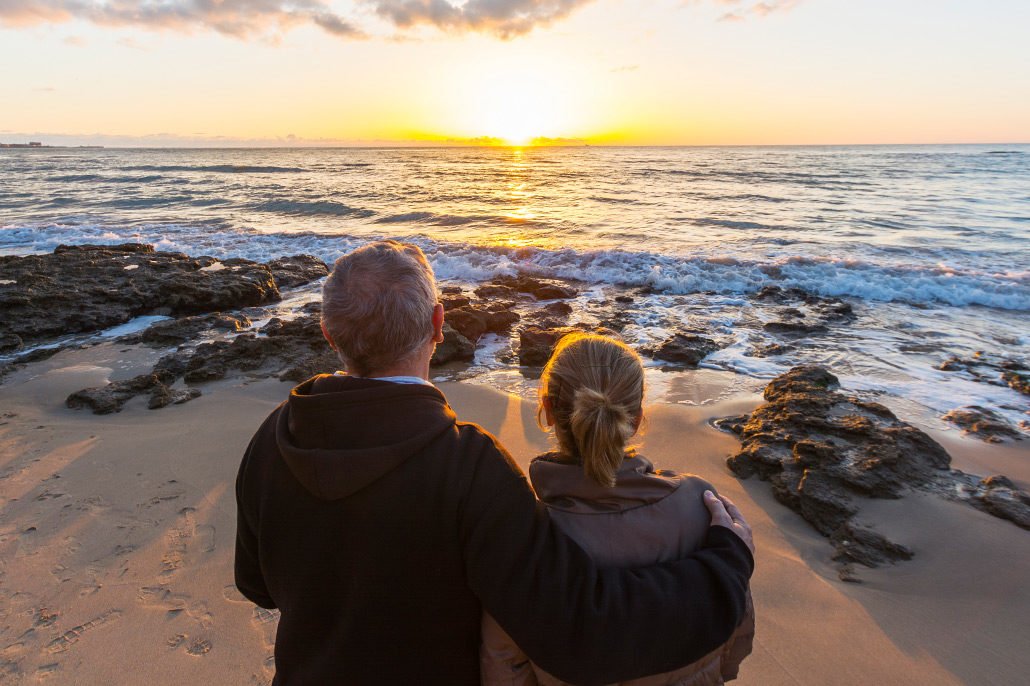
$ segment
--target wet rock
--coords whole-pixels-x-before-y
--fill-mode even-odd
[[[518,314],[508,309],[480,309],[469,306],[465,306],[447,312],[444,319],[459,333],[473,343],[477,342],[481,336],[487,333],[504,334],[509,332],[511,328],[520,318]]]
[[[951,372],[962,372],[968,374],[973,380],[999,386],[1007,386],[1024,395],[1030,395],[1030,375],[1024,373],[1027,369],[1027,364],[1021,360],[1006,358],[983,351],[977,351],[971,357],[961,358],[955,355],[951,355],[937,366],[939,370]]]
[[[765,404],[753,411],[741,427],[740,418],[726,422],[725,428],[739,431],[742,449],[728,460],[729,468],[744,479],[754,474],[771,484],[775,497],[800,515],[834,543],[837,561],[873,566],[885,561],[909,558],[912,552],[869,529],[857,526],[853,520],[860,511],[863,498],[897,498],[909,489],[936,484],[949,467],[951,459],[945,450],[925,433],[900,420],[884,406],[849,397],[840,392],[838,379],[824,368],[809,365],[796,367],[773,380],[764,391]]]
[[[995,475],[980,480],[971,494],[972,498],[971,502],[980,509],[1000,518],[1006,519],[1025,529],[1030,529],[1030,495],[1016,487],[1014,483],[1006,477],[999,475]]]
[[[545,328],[531,325],[524,328],[519,332],[519,349],[518,354],[520,364],[527,366],[542,366],[546,364],[555,346],[560,339],[568,334],[582,331],[582,329],[574,327],[559,327]]]
[[[468,306],[471,304],[470,298],[466,296],[458,294],[446,295],[441,296],[440,301],[446,311]]]
[[[781,355],[796,349],[791,345],[787,345],[776,343],[767,344],[757,345],[751,349],[750,356],[762,358]]]
[[[185,358],[180,354],[164,358],[158,363],[184,367],[183,378],[189,383],[199,383],[220,379],[235,371],[264,376],[277,376],[280,380],[298,382],[320,373],[332,373],[340,367],[339,359],[326,342],[322,334],[319,317],[315,314],[305,314],[291,320],[273,319],[261,329],[262,336],[243,334],[229,341],[217,341],[201,344]]]
[[[15,334],[5,333],[0,334],[0,353],[7,353],[14,352],[22,348],[23,344],[21,337]]]
[[[827,331],[827,327],[821,323],[813,323],[801,321],[773,321],[767,322],[763,325],[764,330],[774,333],[805,335]]]
[[[1024,395],[1030,395],[1030,377],[1015,371],[1004,371],[1001,376],[1002,380],[1011,388]]]
[[[252,323],[245,315],[216,313],[214,314],[200,315],[156,323],[135,336],[126,337],[133,341],[137,339],[144,343],[163,346],[180,345],[196,337],[201,333],[210,331],[225,332],[238,332],[250,327]]]
[[[707,355],[720,349],[720,345],[711,339],[697,334],[677,333],[665,341],[655,346],[644,348],[641,352],[655,359],[696,368],[699,362]]]
[[[194,388],[188,388],[176,389],[161,384],[152,391],[148,403],[148,409],[159,409],[172,404],[181,404],[201,396],[202,392],[198,389]]]
[[[265,263],[270,269],[278,289],[291,288],[316,281],[328,275],[330,270],[328,266],[320,259],[311,255],[303,254],[286,257],[282,257]]]
[[[475,294],[482,298],[494,298],[498,297],[515,298],[520,294],[531,295],[538,300],[566,299],[575,297],[577,293],[576,289],[552,280],[538,279],[524,275],[508,277],[498,277],[488,284],[483,285],[475,289]]]
[[[25,343],[65,334],[95,331],[124,323],[136,316],[161,312],[175,316],[192,315],[264,304],[278,300],[280,296],[269,266],[237,258],[219,262],[211,258],[192,258],[181,253],[157,252],[149,245],[126,244],[115,246],[60,246],[50,255],[0,256],[0,280],[16,281],[0,290],[0,337],[18,336]]]
[[[944,420],[954,423],[962,429],[964,435],[971,435],[991,443],[1001,442],[1006,439],[1022,440],[1023,434],[999,414],[988,408],[972,405],[952,410],[943,416]]]
[[[614,301],[621,304],[627,304],[632,303],[635,301],[633,297],[628,295],[618,295],[614,297]]]
[[[545,316],[554,317],[560,319],[566,318],[573,313],[573,308],[567,302],[554,302],[546,305],[540,310]]]
[[[452,327],[446,320],[443,327],[444,340],[436,348],[430,362],[433,367],[453,362],[468,362],[474,360],[475,350],[475,344]]]
[[[127,402],[138,395],[150,394],[148,405],[149,409],[156,409],[174,403],[179,404],[200,396],[201,392],[192,388],[174,389],[167,384],[172,380],[159,372],[139,375],[128,380],[112,382],[102,387],[84,389],[71,394],[66,400],[66,406],[73,409],[88,408],[95,414],[107,414],[119,412]]]
[[[749,419],[749,415],[737,415],[735,416],[723,417],[712,420],[712,424],[718,429],[739,435],[743,434],[743,428]]]

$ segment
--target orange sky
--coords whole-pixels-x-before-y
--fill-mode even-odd
[[[50,142],[122,144],[325,144],[444,143],[486,138],[520,144],[541,137],[604,144],[732,144],[1030,142],[1030,53],[1025,36],[1030,9],[1022,2],[963,3],[959,2],[676,0],[643,3],[620,0],[558,0],[511,3],[472,0],[441,16],[411,16],[400,2],[309,0],[303,15],[271,0],[241,14],[115,12],[139,0],[98,3],[105,10],[77,16],[65,0],[20,0],[0,8],[0,141],[43,136]]]

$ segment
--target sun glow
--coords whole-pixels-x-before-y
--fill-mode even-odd
[[[452,104],[453,110],[447,126],[451,136],[478,140],[482,142],[515,146],[527,146],[541,139],[566,139],[582,137],[586,118],[582,115],[584,81],[555,71],[553,66],[534,60],[509,64],[476,67],[456,80]]]

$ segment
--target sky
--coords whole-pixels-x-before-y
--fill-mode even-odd
[[[1030,143],[1030,4],[1021,0],[67,0],[0,0],[0,142],[41,141],[52,144],[130,146],[504,144],[733,145],[767,144]]]

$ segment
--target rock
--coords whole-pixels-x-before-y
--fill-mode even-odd
[[[496,310],[477,309],[470,306],[465,306],[447,312],[445,319],[457,332],[473,343],[477,342],[484,333],[506,334],[511,328],[521,318],[513,311],[504,309]]]
[[[695,334],[677,333],[659,345],[646,348],[640,351],[655,359],[696,368],[699,362],[707,355],[718,350],[721,346],[712,339]]]
[[[199,345],[185,362],[184,378],[189,384],[221,379],[234,370],[275,376],[284,381],[301,381],[320,373],[331,373],[338,369],[341,363],[322,335],[319,316],[315,314],[305,314],[290,320],[273,319],[261,329],[262,337],[244,333],[230,341],[216,341]],[[180,362],[182,357],[172,357],[174,362]]]
[[[527,366],[541,366],[545,365],[558,341],[563,337],[571,333],[583,331],[575,327],[561,327],[545,328],[531,325],[522,329],[519,334],[519,349],[518,353],[520,364]]]
[[[162,385],[155,388],[151,395],[148,404],[148,409],[158,409],[166,406],[170,404],[181,404],[198,397],[202,394],[200,390],[193,388],[175,389]]]
[[[735,416],[723,417],[712,420],[712,425],[718,429],[739,435],[743,433],[743,428],[749,419],[749,415],[737,415]]]
[[[1024,395],[1030,395],[1030,379],[1027,375],[1019,373],[1015,371],[1004,371],[1001,376],[1002,380],[1006,382],[1009,387]]]
[[[229,332],[238,332],[250,327],[252,323],[250,319],[240,314],[229,314],[215,313],[159,322],[149,327],[136,336],[128,337],[148,344],[161,346],[180,345],[202,333],[210,331]]]
[[[973,405],[952,410],[943,416],[944,420],[951,422],[963,429],[963,435],[972,435],[985,441],[993,443],[1001,442],[1006,439],[1022,440],[1023,434],[999,414],[990,409]]]
[[[88,408],[95,414],[108,414],[120,411],[126,402],[138,395],[150,393],[148,408],[155,409],[174,403],[179,404],[200,396],[200,391],[196,389],[172,389],[166,383],[167,377],[157,373],[139,375],[128,380],[112,382],[103,387],[83,389],[68,396],[66,406],[73,409]]]
[[[573,308],[567,302],[554,302],[546,305],[539,311],[545,314],[543,315],[554,317],[561,319],[566,318],[573,313]]]
[[[730,469],[743,478],[755,475],[771,484],[775,498],[798,513],[833,543],[838,561],[847,564],[856,563],[869,566],[910,557],[912,551],[889,541],[876,532],[856,525],[853,518],[860,513],[862,498],[898,498],[909,489],[934,485],[948,472],[951,456],[925,433],[896,418],[887,407],[845,396],[839,389],[838,378],[822,367],[807,365],[796,367],[774,379],[763,392],[766,403],[750,414],[742,425],[739,417],[716,425],[739,433],[742,445],[738,453],[727,460]]]
[[[447,311],[471,305],[471,301],[469,297],[462,295],[445,295],[440,298],[441,305],[442,303],[446,312]]]
[[[776,343],[757,345],[751,349],[750,356],[762,358],[766,357],[782,355],[795,349],[793,345],[787,345]]]
[[[539,300],[564,299],[573,298],[578,294],[575,288],[550,280],[542,280],[522,275],[512,277],[498,277],[488,284],[476,288],[474,292],[478,296],[483,298],[502,297],[515,297],[520,293],[529,294]]]
[[[272,274],[278,289],[291,288],[316,281],[328,275],[330,271],[328,266],[320,259],[311,255],[303,254],[286,257],[281,257],[266,263]]]
[[[625,304],[633,303],[635,299],[631,296],[627,295],[618,295],[614,297],[614,301],[618,303]]]
[[[772,321],[766,322],[763,326],[764,330],[775,333],[782,333],[804,335],[828,331],[824,324],[818,323],[809,323],[798,321]]]
[[[0,337],[18,336],[25,343],[71,333],[91,332],[124,323],[137,316],[159,312],[180,316],[235,309],[277,301],[281,296],[268,266],[247,260],[235,259],[219,262],[211,258],[192,258],[181,253],[157,252],[150,245],[126,244],[115,246],[60,246],[50,255],[0,256],[0,280],[13,280],[17,282],[0,290]]]
[[[433,367],[457,361],[468,362],[474,360],[475,346],[473,342],[453,328],[446,320],[443,327],[444,341],[438,344],[430,362]]]
[[[518,297],[519,293],[514,288],[505,285],[491,284],[485,284],[474,289],[474,294],[482,299],[503,298],[513,299]]]
[[[980,481],[977,489],[973,494],[973,504],[995,516],[1009,520],[1025,529],[1030,529],[1030,495],[1018,489],[1012,481],[1006,477],[998,475],[985,478]]]
[[[2,333],[0,336],[0,353],[7,353],[16,351],[22,348],[24,344],[20,336],[9,333]]]

